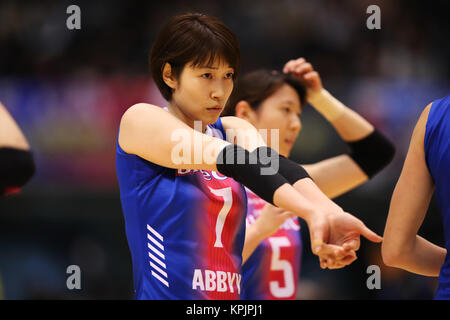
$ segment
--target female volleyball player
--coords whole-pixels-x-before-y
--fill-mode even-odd
[[[266,146],[254,127],[244,120],[234,117],[218,118],[233,88],[238,69],[240,54],[237,38],[221,21],[208,15],[186,14],[171,18],[159,34],[150,52],[150,64],[153,77],[162,94],[169,102],[167,109],[143,103],[132,106],[123,114],[119,130],[116,163],[127,236],[133,262],[134,281],[137,299],[236,299],[240,297],[242,280],[240,272],[245,231],[246,195],[242,183],[268,202],[294,213],[306,221],[311,231],[313,251],[320,256],[341,258],[356,250],[352,247],[361,234],[371,240],[379,242],[381,238],[368,229],[362,222],[344,211],[322,194],[303,168],[285,158]]]
[[[382,246],[382,254],[384,262],[388,265],[426,276],[439,276],[439,285],[434,299],[450,299],[450,259],[447,253],[450,248],[450,107],[450,95],[444,98],[436,100],[427,106],[422,113],[414,129],[408,151],[401,174],[392,196],[389,212],[384,234],[384,242]],[[425,216],[432,196],[435,191],[437,203],[443,218],[445,238],[445,249],[433,244],[417,234]]]
[[[366,181],[389,163],[394,155],[394,146],[385,138],[368,122],[355,112],[342,104],[324,89],[319,75],[303,57],[286,63],[282,73],[268,70],[259,70],[243,76],[238,82],[228,102],[224,115],[235,115],[250,122],[257,128],[279,128],[279,153],[287,158],[302,127],[300,116],[306,100],[331,123],[344,141],[348,143],[351,152],[310,165],[303,165],[317,185],[330,198],[336,197],[352,189]],[[243,272],[244,299],[294,299],[296,295],[302,246],[297,217],[289,217],[288,213],[267,203],[252,192],[247,189],[248,205],[247,221],[248,225],[243,256],[244,261]],[[356,256],[350,256],[345,261],[321,261],[322,268],[339,268],[349,264],[355,260]],[[266,143],[271,146],[272,139],[268,135]],[[287,220],[283,222],[280,213],[285,215]]]
[[[35,167],[33,157],[28,143],[22,132],[17,124],[4,106],[0,102],[0,195],[5,195],[18,192],[23,185],[30,180],[34,173]]]

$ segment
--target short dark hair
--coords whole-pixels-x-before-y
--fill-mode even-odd
[[[161,31],[151,49],[149,60],[152,76],[160,91],[164,98],[170,101],[172,97],[172,90],[163,80],[162,74],[163,68],[166,62],[170,64],[175,77],[179,77],[184,67],[187,63],[192,62],[192,66],[198,66],[205,63],[209,66],[217,59],[224,59],[234,70],[233,80],[237,78],[240,60],[240,49],[238,40],[234,33],[221,21],[213,16],[197,13],[189,13],[171,17]]]
[[[301,107],[303,107],[306,101],[306,90],[303,84],[297,79],[288,74],[286,74],[273,70],[261,69],[249,73],[241,77],[235,86],[232,93],[222,114],[222,116],[234,116],[236,105],[238,102],[243,100],[249,103],[253,110],[257,110],[262,102],[270,96],[281,87],[285,84],[290,85],[298,94],[300,99]]]

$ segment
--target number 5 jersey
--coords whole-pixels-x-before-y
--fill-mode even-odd
[[[243,267],[243,291],[242,298],[252,300],[292,300],[296,298],[300,269],[302,246],[300,231],[300,226],[297,218],[288,218],[275,233],[263,240],[244,264]],[[264,200],[260,198],[247,188],[248,203],[247,224],[252,224],[259,216],[266,203]]]

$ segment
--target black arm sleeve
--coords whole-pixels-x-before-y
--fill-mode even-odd
[[[268,147],[261,147],[256,149],[250,153],[246,150],[236,145],[229,145],[220,152],[217,161],[217,168],[219,172],[234,179],[239,182],[245,185],[260,197],[268,202],[273,204],[273,196],[276,190],[282,185],[286,183],[293,184],[301,179],[309,177],[308,173],[298,164],[280,155],[274,150]]]
[[[30,180],[35,171],[35,166],[32,154],[30,151],[6,147],[2,147],[0,150],[0,195],[4,192],[6,188],[15,187],[20,187]]]
[[[274,157],[278,157],[279,161],[278,170],[281,175],[292,185],[296,182],[301,179],[307,178],[311,178],[305,169],[299,164],[283,156],[278,154],[275,150],[265,146],[264,147],[260,147],[254,150],[252,154],[256,153],[258,158],[265,162],[269,162],[270,159],[274,159]]]
[[[260,197],[269,203],[274,204],[273,200],[273,196],[275,192],[279,187],[288,182],[282,175],[271,169],[272,163],[266,159],[261,159],[254,153],[250,154],[247,150],[237,145],[229,144],[219,153],[217,160],[216,165],[219,172],[233,179],[247,187]]]
[[[360,140],[352,142],[347,142],[350,149],[349,155],[367,175],[370,179],[371,178],[389,164],[392,160],[395,154],[395,146],[383,135],[376,129],[370,135]]]

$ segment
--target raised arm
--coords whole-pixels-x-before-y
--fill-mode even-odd
[[[343,104],[324,89],[319,75],[305,59],[301,58],[287,62],[283,71],[289,73],[298,78],[305,84],[307,91],[307,100],[335,129],[338,134],[349,146],[352,152],[334,157],[312,164],[304,166],[319,187],[328,197],[333,198],[343,194],[367,181],[372,176],[381,170],[392,160],[394,152],[394,146],[378,132],[375,132],[375,128],[359,114]]]
[[[399,179],[392,196],[389,212],[384,234],[384,241],[382,245],[382,258],[387,265],[399,268],[415,273],[428,276],[438,276],[446,254],[446,249],[437,246],[417,235],[419,229],[425,217],[434,189],[434,184],[425,162],[424,141],[427,120],[431,105],[430,103],[422,113],[413,132],[407,156]]]
[[[160,107],[149,104],[141,103],[131,107],[126,111],[121,119],[119,137],[119,145],[125,152],[137,155],[144,159],[162,166],[175,169],[196,169],[217,171],[216,163],[216,159],[221,150],[229,143],[220,139],[203,134],[193,129]]]

